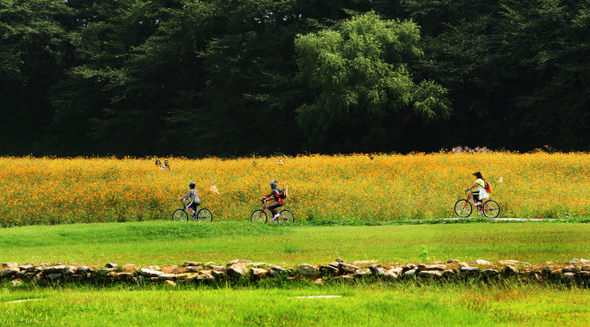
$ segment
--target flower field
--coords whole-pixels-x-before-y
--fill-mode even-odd
[[[372,160],[366,155],[282,157],[229,159],[211,158],[194,160],[170,157],[171,171],[164,171],[155,166],[153,159],[78,158],[59,159],[27,157],[23,158],[5,157],[0,159],[0,225],[4,227],[25,225],[130,221],[170,219],[172,211],[180,206],[178,199],[188,191],[188,183],[194,181],[203,205],[213,211],[215,220],[247,221],[253,210],[260,207],[259,197],[268,194],[270,181],[277,180],[280,188],[288,185],[287,208],[295,213],[296,221],[325,219],[381,221],[454,217],[452,207],[456,200],[464,196],[463,190],[474,182],[472,173],[479,170],[493,186],[492,198],[499,202],[503,210],[500,217],[548,218],[587,217],[590,210],[590,155],[585,153],[537,153],[523,154],[510,153],[377,155]],[[221,194],[209,191],[213,181]]]

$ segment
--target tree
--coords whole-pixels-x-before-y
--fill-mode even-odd
[[[460,145],[485,145],[489,147],[525,151],[549,145],[553,148],[587,150],[589,146],[585,140],[590,132],[590,114],[587,82],[590,68],[587,59],[590,54],[588,46],[588,1],[563,1],[543,0],[523,2],[510,0],[482,1],[467,0],[461,2],[445,0],[435,2],[405,1],[410,16],[422,27],[426,35],[422,42],[426,58],[416,67],[417,77],[434,79],[450,90],[449,97],[453,104],[453,114],[450,119],[424,132],[444,136],[439,143],[439,148]]]
[[[70,70],[68,79],[56,89],[54,103],[59,108],[56,117],[65,126],[76,120],[87,123],[77,124],[73,133],[80,133],[85,129],[89,139],[102,152],[125,155],[170,154],[189,156],[219,155],[223,156],[244,155],[252,153],[269,154],[276,152],[297,153],[300,149],[298,140],[301,134],[293,121],[299,95],[305,93],[298,89],[299,84],[293,77],[297,70],[294,58],[293,39],[303,19],[293,12],[288,1],[245,1],[186,2],[170,9],[160,4],[157,11],[150,3],[124,1],[128,4],[108,15],[111,6],[107,3],[85,9],[87,14],[78,20],[85,22],[100,19],[80,28],[84,42],[80,46],[91,60]],[[269,135],[278,128],[283,136],[279,142],[269,141]],[[95,44],[104,48],[94,48]]]
[[[448,119],[427,130],[422,131],[429,139],[436,140],[428,150],[447,149],[457,145],[499,147],[507,141],[511,124],[503,119],[510,108],[510,98],[517,90],[512,79],[513,68],[499,50],[501,46],[495,34],[499,28],[498,13],[493,11],[489,13],[482,13],[468,20],[456,21],[437,32],[436,36],[428,35],[423,40],[422,45],[426,54],[424,58],[416,67],[416,77],[433,79],[449,90],[448,95],[453,104],[453,115]]]
[[[199,20],[219,22],[215,33],[208,33],[206,48],[200,48],[198,61],[202,63],[202,73],[199,77],[200,92],[190,92],[191,104],[176,108],[168,120],[172,127],[191,126],[178,134],[199,144],[190,155],[202,155],[211,154],[225,156],[246,155],[254,153],[265,155],[277,152],[295,154],[300,150],[301,133],[294,121],[294,110],[305,96],[305,90],[294,77],[297,71],[293,41],[294,36],[301,31],[302,19],[297,12],[293,12],[290,1],[240,1],[216,2],[210,16]]]
[[[76,14],[70,23],[76,27],[75,34],[77,38],[77,60],[67,72],[67,78],[53,88],[52,102],[56,109],[53,124],[55,130],[63,131],[65,147],[64,151],[71,151],[95,154],[135,155],[140,156],[157,152],[157,144],[161,138],[163,118],[167,113],[167,105],[170,95],[170,89],[164,88],[165,78],[173,74],[173,70],[164,74],[151,70],[152,66],[143,66],[137,55],[150,47],[149,40],[181,5],[179,1],[168,0],[154,1],[126,0],[85,2],[70,1],[70,5],[76,8]],[[172,66],[172,58],[159,58],[158,64]]]
[[[449,115],[450,109],[445,97],[447,91],[432,81],[423,81],[417,84],[412,79],[409,66],[423,54],[416,46],[419,39],[418,26],[410,21],[381,20],[377,14],[372,12],[344,21],[338,30],[326,30],[296,37],[295,45],[299,54],[298,65],[303,79],[318,93],[315,99],[297,109],[297,121],[305,132],[309,150],[334,152],[371,151],[394,151],[406,125],[412,120],[418,118],[424,123]]]
[[[0,109],[0,153],[21,155],[33,153],[40,154],[49,154],[52,141],[48,134],[53,111],[48,99],[49,89],[63,78],[63,70],[74,51],[70,36],[61,24],[70,14],[69,8],[61,3],[42,0],[20,1],[0,0],[0,98],[2,102]]]
[[[506,61],[514,68],[514,76],[518,84],[518,95],[513,98],[513,109],[507,118],[519,122],[517,130],[513,133],[514,137],[529,148],[549,145],[554,148],[569,150],[590,150],[587,139],[590,135],[590,62],[590,1],[565,1],[541,0],[526,2],[506,0],[504,6],[505,18],[501,36],[505,47],[501,49]]]

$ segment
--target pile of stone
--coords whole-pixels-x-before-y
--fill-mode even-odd
[[[13,262],[1,263],[0,278],[3,282],[10,281],[15,287],[24,283],[33,283],[39,285],[51,285],[67,283],[91,283],[96,282],[145,284],[160,283],[173,286],[179,283],[212,283],[216,281],[259,280],[265,278],[283,278],[287,280],[304,279],[311,280],[318,284],[322,284],[329,280],[391,280],[418,279],[447,281],[477,279],[488,281],[496,281],[513,278],[544,282],[556,281],[584,285],[590,284],[590,260],[582,259],[574,259],[564,264],[547,263],[546,265],[535,267],[530,264],[511,260],[500,261],[494,264],[484,260],[478,260],[473,263],[462,262],[457,260],[449,260],[432,264],[383,264],[372,261],[358,261],[347,263],[341,259],[337,259],[333,262],[315,266],[304,263],[294,268],[288,268],[261,262],[257,263],[246,260],[234,260],[224,265],[217,265],[212,262],[187,262],[179,266],[158,266],[140,267],[130,264],[120,266],[114,263],[108,263],[102,268],[61,264],[39,264],[27,263],[23,265]]]

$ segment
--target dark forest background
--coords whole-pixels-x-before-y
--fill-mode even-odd
[[[545,147],[567,151],[590,151],[590,1],[530,0],[350,1],[328,0],[225,0],[205,1],[183,0],[0,0],[0,155],[70,156],[87,155],[145,156],[169,155],[193,157],[320,153],[439,151],[459,145],[521,151]]]

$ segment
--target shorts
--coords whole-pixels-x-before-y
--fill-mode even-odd
[[[195,211],[197,210],[197,206],[201,204],[196,202],[191,201],[187,206],[186,209],[191,208]]]
[[[271,212],[276,213],[275,210],[277,208],[283,206],[283,204],[278,202],[276,202],[267,207]]]

